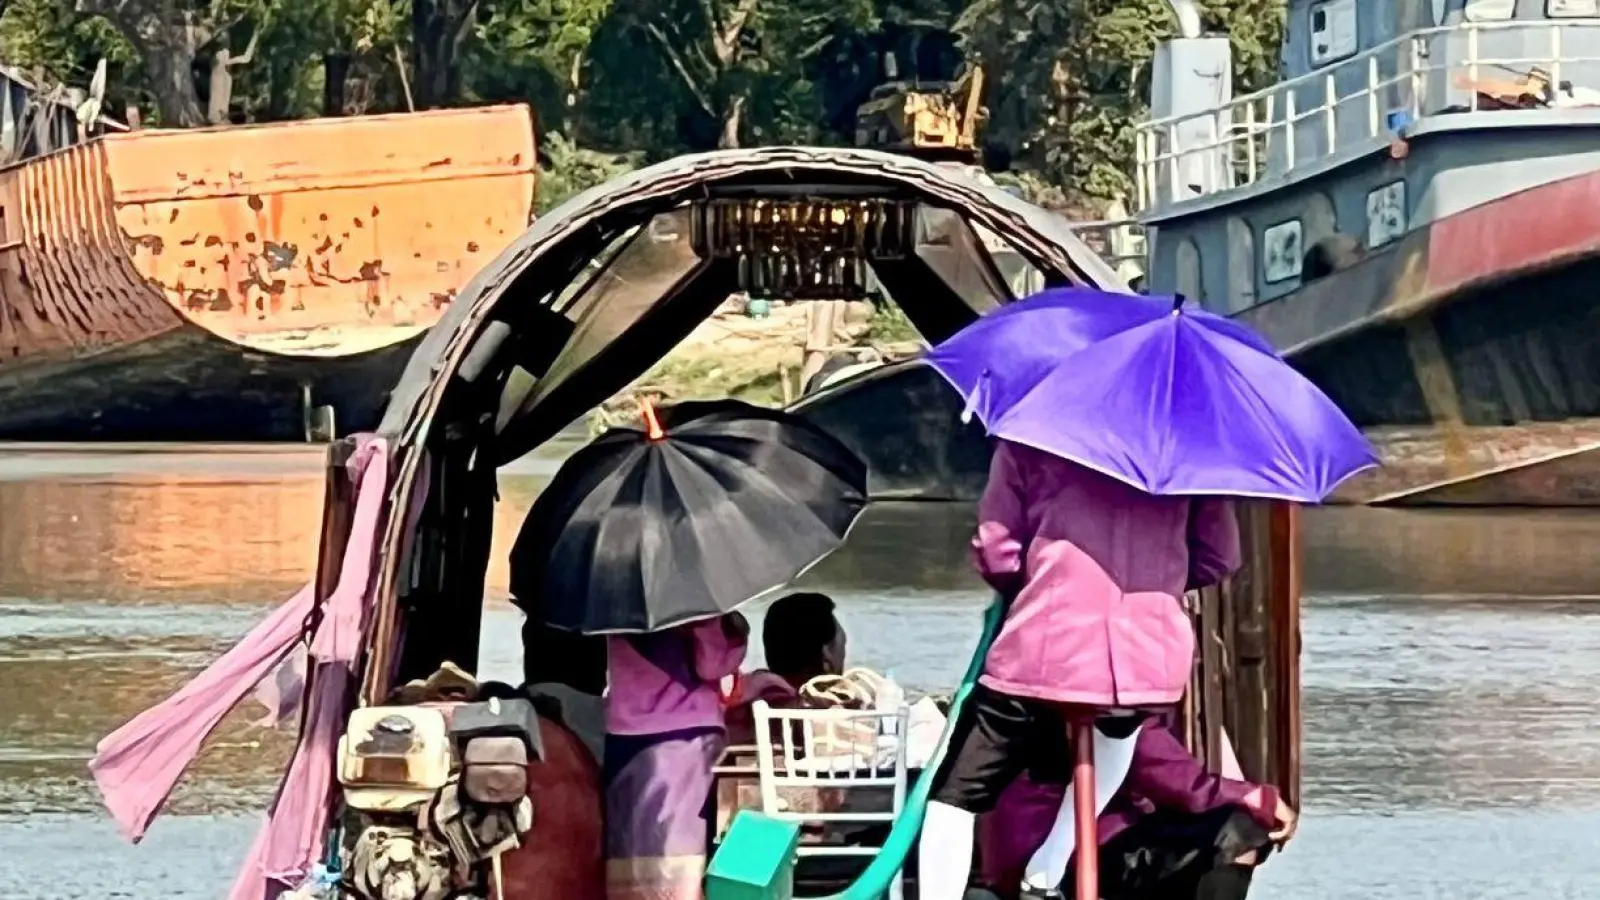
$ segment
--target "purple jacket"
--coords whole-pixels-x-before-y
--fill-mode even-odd
[[[719,618],[649,634],[611,637],[608,641],[609,684],[606,699],[606,729],[610,735],[654,735],[696,728],[724,728],[724,716],[719,681],[737,672],[746,653],[746,641],[731,639]]]
[[[989,480],[978,507],[979,523],[973,546],[976,567],[993,588],[1015,598],[986,661],[982,682],[1001,693],[1055,702],[1102,707],[1167,705],[1178,701],[1187,685],[1195,652],[1193,626],[1180,601],[1186,589],[1217,583],[1240,565],[1239,533],[1231,502],[1220,498],[1156,497],[1082,466],[1018,444],[1000,440],[994,453]]]
[[[1160,808],[1199,813],[1225,806],[1241,807],[1269,829],[1276,825],[1274,816],[1279,797],[1276,788],[1228,778],[1208,772],[1169,729],[1152,720],[1144,725],[1135,744],[1134,755],[1127,778],[1098,820],[1098,842],[1106,843],[1142,817]],[[1058,810],[1067,799],[1065,785],[1036,783],[1024,776],[1012,784],[1002,795],[995,809],[981,817],[978,824],[982,880],[998,889],[1019,884],[1027,861],[1049,832]]]

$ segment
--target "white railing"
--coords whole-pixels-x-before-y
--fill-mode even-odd
[[[1391,136],[1402,122],[1450,112],[1473,112],[1487,109],[1600,106],[1600,78],[1600,20],[1469,23],[1415,31],[1369,50],[1207,111],[1149,121],[1136,126],[1137,202],[1140,211],[1246,185]],[[1582,99],[1564,83],[1575,74],[1592,83]]]
[[[1130,218],[1102,221],[1073,223],[1072,229],[1083,241],[1113,268],[1124,281],[1131,281],[1145,273],[1146,247],[1144,228],[1138,221]]]

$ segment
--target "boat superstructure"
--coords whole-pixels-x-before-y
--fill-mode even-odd
[[[1600,233],[1600,3],[1584,0],[1289,0],[1279,82],[1259,92],[1234,97],[1228,38],[1199,35],[1195,16],[1185,34],[1160,46],[1152,72],[1151,120],[1137,127],[1137,213],[1149,236],[1149,289],[1184,294],[1259,329],[1370,432],[1386,460],[1383,471],[1349,485],[1346,500],[1567,505],[1600,502],[1600,474],[1591,451],[1600,446],[1600,311],[1582,285],[1594,274]]]

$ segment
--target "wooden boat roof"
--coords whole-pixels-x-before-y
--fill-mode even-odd
[[[591,261],[622,235],[697,198],[778,191],[793,196],[861,191],[920,200],[1000,235],[1044,274],[1046,283],[1125,289],[1113,271],[1074,234],[1067,220],[992,185],[981,184],[955,169],[878,151],[853,148],[769,147],[712,152],[675,158],[628,174],[578,195],[540,219],[470,282],[417,349],[395,390],[380,430],[404,447],[426,435],[450,385],[472,383],[509,352],[545,359],[540,371],[507,386],[492,446],[483,448],[502,463],[527,453],[655,365],[732,291],[728,271],[709,266],[669,286],[635,284],[630,290],[609,290],[592,302],[574,302],[564,288],[583,276]],[[952,332],[982,313],[983,304],[930,278],[893,292],[909,318],[931,340]]]

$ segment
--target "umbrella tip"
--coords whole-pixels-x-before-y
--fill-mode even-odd
[[[1184,295],[1176,292],[1173,296],[1172,310],[1171,311],[1173,315],[1179,315],[1188,298]]]
[[[650,441],[659,441],[664,439],[665,432],[658,419],[654,405],[648,398],[641,397],[637,401],[646,426],[646,438]]]

